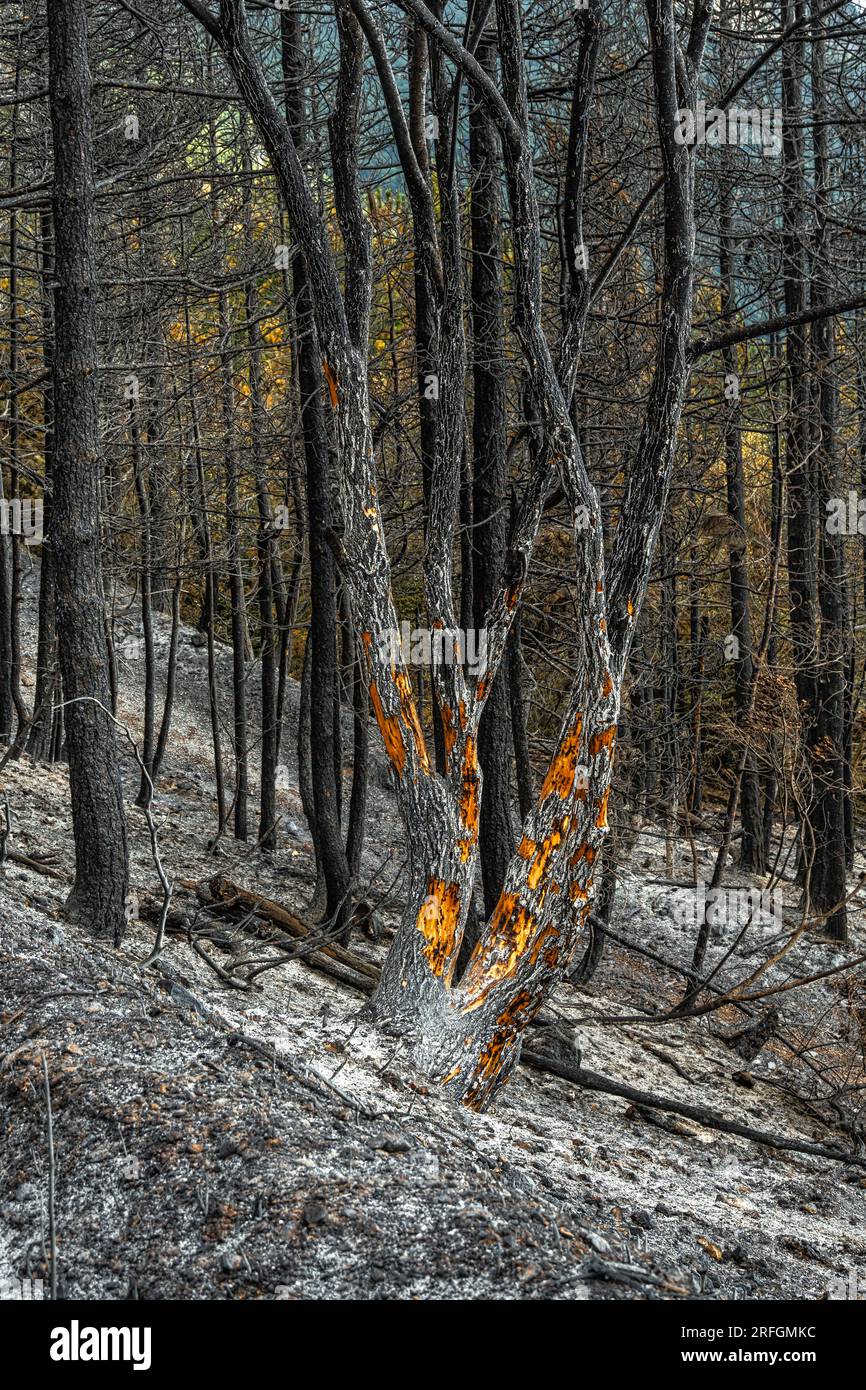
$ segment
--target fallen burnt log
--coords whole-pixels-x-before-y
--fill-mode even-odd
[[[238,931],[274,948],[280,953],[269,961],[260,962],[245,987],[265,968],[275,968],[294,959],[365,995],[372,994],[378,979],[377,968],[338,944],[327,941],[322,931],[279,904],[250,892],[218,875],[209,882],[185,881],[175,885],[175,901],[165,923],[167,934],[187,938],[198,952],[221,976],[225,974],[200,947],[205,940],[230,953],[238,952]],[[159,916],[161,905],[148,893],[139,898],[138,914],[145,921]],[[178,901],[177,889],[185,890],[191,897],[190,906]]]
[[[206,885],[208,896],[205,901],[222,903],[230,908],[238,908],[269,924],[294,940],[309,940],[313,943],[323,932],[278,903],[241,887],[221,875],[215,875]],[[315,950],[376,984],[379,976],[378,969],[336,942],[323,941]],[[203,897],[203,885],[199,885],[199,898]]]
[[[64,870],[54,866],[47,857],[35,857],[10,847],[5,850],[5,859],[43,875],[62,882],[73,882],[73,876]]]
[[[217,875],[205,884],[189,884],[201,902],[237,910],[242,920],[233,924],[280,946],[273,934],[275,930],[288,939],[285,945],[306,942],[314,948],[302,957],[306,964],[363,993],[373,993],[379,978],[378,968],[336,943],[317,941],[317,929],[283,906]],[[640,1114],[649,1119],[649,1112],[669,1113],[770,1148],[801,1153],[866,1168],[866,1158],[839,1147],[760,1130],[740,1123],[704,1106],[670,1099],[632,1087],[556,1057],[524,1049],[520,1061],[534,1070],[550,1073],[586,1089],[620,1097],[630,1102]],[[538,1024],[551,1022],[547,1017],[539,1016]]]
[[[552,1058],[524,1050],[520,1060],[532,1069],[553,1074],[582,1088],[616,1096],[627,1100],[640,1109],[666,1112],[692,1120],[703,1126],[746,1139],[754,1143],[781,1150],[797,1152],[866,1168],[866,1158],[833,1145],[804,1140],[764,1131],[742,1124],[704,1106],[666,1098],[633,1087],[583,1068],[567,1064]]]

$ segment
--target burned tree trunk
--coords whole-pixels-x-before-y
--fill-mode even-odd
[[[328,538],[333,526],[331,498],[329,444],[323,401],[326,379],[318,343],[314,299],[316,288],[310,281],[303,243],[299,244],[292,268],[298,347],[298,378],[306,476],[311,617],[308,639],[310,646],[309,705],[311,716],[308,731],[313,815],[310,828],[325,889],[325,917],[345,924],[349,910],[350,873],[340,826],[339,701],[337,647],[337,564]],[[300,6],[295,4],[281,15],[281,60],[285,89],[286,133],[295,151],[303,149],[306,140],[307,120]],[[335,388],[328,380],[329,394]]]
[[[826,919],[825,931],[843,945],[847,937],[846,881],[847,851],[846,691],[849,662],[849,619],[844,537],[822,525],[818,547],[818,598],[820,615],[814,760],[813,765],[814,805],[809,819],[815,847],[809,877],[809,895],[815,909]],[[826,517],[826,500],[841,493],[842,472],[838,439],[838,395],[835,328],[829,316],[812,324],[812,343],[816,377],[816,469],[819,494],[819,516]],[[832,297],[833,280],[828,219],[831,213],[832,170],[827,131],[824,44],[818,19],[813,44],[812,87],[816,111],[815,164],[817,243],[814,259],[815,299],[827,303]]]
[[[725,405],[725,422],[724,426],[727,504],[729,523],[728,559],[730,585],[731,635],[734,640],[734,676],[735,708],[738,719],[744,723],[751,704],[753,664],[751,607],[748,562],[739,373],[736,346],[730,345],[722,350]],[[760,874],[765,869],[760,789],[754,755],[747,750],[741,782],[740,801],[742,828],[741,864],[744,870]],[[724,323],[734,317],[736,308],[730,205],[732,195],[731,182],[728,176],[720,182],[720,238],[719,259]],[[742,727],[741,736],[747,743],[751,736],[750,728]]]
[[[233,685],[233,723],[235,763],[234,836],[240,840],[247,840],[249,780],[246,650],[247,633],[245,588],[239,489],[240,478],[236,428],[235,385],[229,342],[231,334],[227,295],[221,291],[218,297],[219,303],[218,317],[220,338],[221,402],[224,439],[225,506],[226,543],[230,600]]]
[[[54,426],[54,490],[51,513],[51,543],[55,566],[59,652],[65,698],[76,872],[67,910],[90,931],[119,941],[125,929],[128,876],[127,836],[115,734],[108,710],[110,704],[100,549],[100,469],[95,318],[94,193],[90,74],[85,0],[49,0],[49,86],[54,158],[54,213],[56,276],[53,370]]]
[[[222,0],[219,19],[198,0],[183,1],[218,41],[268,152],[306,262],[318,340],[334,413],[343,525],[342,547],[374,713],[390,760],[409,851],[408,903],[373,1004],[378,1020],[416,1034],[420,1058],[451,1093],[477,1109],[488,1104],[517,1062],[523,1032],[567,967],[590,908],[594,869],[605,838],[621,684],[667,498],[689,368],[694,236],[693,150],[675,140],[681,99],[692,108],[711,11],[698,4],[684,50],[680,47],[671,0],[649,0],[657,126],[665,177],[665,262],[656,359],[643,431],[627,481],[607,579],[599,498],[587,472],[569,411],[591,292],[585,268],[576,269],[559,361],[555,361],[542,326],[541,241],[528,113],[518,0],[497,0],[502,90],[421,0],[406,0],[415,19],[488,104],[500,131],[513,234],[515,329],[524,358],[543,440],[512,527],[500,586],[486,615],[488,670],[473,678],[457,663],[434,669],[443,728],[444,768],[439,773],[429,757],[408,674],[392,640],[396,621],[373,455],[367,368],[370,285],[369,236],[358,193],[355,139],[362,70],[361,29],[371,47],[415,204],[412,212],[435,239],[427,186],[412,145],[399,92],[364,0],[335,0],[341,51],[338,103],[331,125],[335,201],[345,249],[346,281],[342,289],[325,226],[252,45],[241,0]],[[575,674],[556,751],[507,871],[502,892],[459,982],[454,980],[477,864],[481,782],[477,751],[479,722],[523,592],[548,489],[557,472],[575,521],[575,582],[581,597]],[[424,555],[428,606],[446,641],[454,636],[451,564],[462,448],[462,324],[454,289],[460,229],[440,177],[443,284],[439,359],[441,404],[434,483],[436,527],[429,529]],[[582,46],[576,139],[585,142],[593,83],[591,48],[599,14],[593,6]],[[575,238],[582,240],[580,194],[572,211]]]
[[[817,692],[816,591],[816,542],[818,521],[809,423],[810,397],[808,371],[809,331],[795,321],[786,331],[786,357],[788,394],[784,449],[787,504],[787,545],[789,616],[800,718],[803,772],[800,793],[800,875],[807,889],[813,857],[810,812],[812,793],[810,781],[816,737]],[[784,45],[782,52],[783,151],[783,264],[786,314],[795,318],[806,309],[805,229],[807,224],[803,134],[803,61],[801,44],[796,39]],[[793,0],[782,0],[782,26],[790,25],[799,11]]]
[[[44,365],[47,376],[42,398],[45,435],[43,448],[45,488],[43,524],[44,536],[41,554],[36,675],[31,723],[27,733],[26,750],[36,763],[50,760],[56,716],[55,711],[60,699],[58,672],[54,566],[53,552],[49,542],[51,501],[53,490],[54,426],[52,378],[53,340],[54,336],[52,296],[50,281],[53,274],[53,228],[50,210],[45,210],[40,216],[40,299]]]
[[[483,633],[486,616],[499,588],[506,547],[508,481],[506,415],[506,359],[504,337],[502,247],[499,184],[499,144],[495,125],[484,102],[475,98],[471,108],[470,129],[472,269],[471,284],[473,371],[473,522],[472,533],[474,622],[477,634]],[[480,850],[485,912],[489,915],[496,906],[514,848],[511,818],[511,738],[507,662],[495,677],[479,727],[478,751],[484,786],[480,815]],[[477,50],[479,65],[495,80],[495,45],[483,39]]]
[[[156,681],[153,623],[152,586],[152,523],[149,486],[144,474],[145,467],[142,455],[141,436],[137,402],[131,400],[129,414],[134,484],[140,520],[140,547],[141,561],[139,582],[142,620],[144,662],[145,668],[142,753],[142,769],[136,806],[149,807],[152,793],[152,775],[155,746],[155,711]]]

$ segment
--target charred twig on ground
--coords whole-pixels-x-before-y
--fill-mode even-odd
[[[692,1082],[692,1077],[676,1060],[663,1050],[655,1047],[645,1041],[642,1045],[645,1050],[674,1069],[679,1076],[684,1080],[688,1082]]]
[[[13,848],[7,848],[5,857],[8,861],[13,862],[46,876],[62,882],[72,882],[72,875],[54,867],[45,859],[35,858]]]

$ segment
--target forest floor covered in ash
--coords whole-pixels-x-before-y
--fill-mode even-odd
[[[305,916],[313,884],[313,856],[297,794],[294,687],[286,728],[279,850],[271,857],[229,839],[209,854],[216,816],[207,737],[205,651],[183,630],[174,729],[154,808],[161,853],[175,887],[176,923],[157,968],[142,965],[153,944],[158,887],[144,815],[133,807],[139,774],[131,754],[123,756],[134,883],[141,911],[121,949],[91,941],[62,914],[74,861],[66,768],[10,760],[0,777],[12,813],[11,858],[0,870],[0,1279],[48,1278],[45,1057],[54,1123],[57,1252],[60,1295],[70,1299],[548,1298],[571,1299],[819,1299],[866,1287],[866,1148],[860,1138],[866,1008],[862,969],[771,996],[779,1017],[765,1046],[747,1062],[728,1041],[747,1018],[730,1006],[693,1020],[653,1023],[680,998],[683,978],[667,966],[687,963],[695,934],[680,921],[694,871],[691,846],[677,845],[671,865],[656,830],[645,826],[623,868],[610,924],[617,935],[589,986],[561,985],[549,1007],[567,1037],[576,1029],[583,1067],[657,1096],[702,1107],[759,1130],[836,1147],[850,1159],[833,1160],[767,1146],[521,1065],[492,1109],[479,1117],[444,1099],[415,1068],[400,1041],[377,1034],[361,1015],[364,992],[320,970],[321,958],[290,956],[233,917],[224,931],[192,940],[207,893],[196,889],[218,875]],[[381,960],[399,915],[403,849],[382,763],[373,769],[363,878],[382,923],[382,940],[353,939],[351,949],[369,971]],[[759,981],[764,989],[834,969],[866,948],[863,915],[853,909],[847,954],[809,934]],[[716,984],[728,986],[750,974],[772,945],[762,936],[746,938],[719,969]],[[118,715],[138,734],[141,663],[123,658]],[[25,693],[32,693],[35,576],[28,577],[24,617]],[[243,991],[225,982],[265,956],[279,962]],[[700,872],[708,878],[715,847],[710,833],[695,840]],[[118,621],[118,638],[138,633],[134,614]],[[731,942],[713,940],[708,961],[720,963]],[[747,885],[732,863],[727,881]]]

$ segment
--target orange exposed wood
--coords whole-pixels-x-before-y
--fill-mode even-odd
[[[599,807],[596,819],[596,826],[601,829],[606,829],[608,826],[607,814],[609,795],[609,787],[604,792],[599,802]]]
[[[573,725],[563,740],[560,751],[556,753],[548,769],[540,794],[542,799],[555,791],[564,800],[570,795],[573,787],[583,722],[582,715],[578,712]]]
[[[456,743],[457,735],[453,720],[453,715],[450,707],[443,705],[440,711],[442,725],[445,754],[445,770],[448,772],[450,756]]]
[[[338,386],[337,379],[328,362],[325,359],[322,363],[323,372],[328,386],[331,404],[333,409],[337,409],[338,399]]]
[[[553,826],[549,835],[541,843],[537,850],[527,875],[527,882],[533,890],[537,888],[546,870],[554,852],[562,842],[563,830],[561,823]]]
[[[478,787],[478,765],[475,741],[471,736],[467,738],[463,763],[462,778],[462,789],[460,799],[460,815],[463,825],[471,832],[473,839],[477,837],[479,814]]]
[[[516,894],[502,892],[491,922],[491,949],[511,949],[512,957],[521,954],[531,934],[534,919],[526,907],[521,903]]]
[[[395,716],[386,715],[375,681],[371,681],[369,685],[370,696],[378,726],[380,730],[389,760],[399,776],[402,776],[406,761],[406,752],[399,721]]]
[[[530,1020],[538,1005],[528,991],[521,989],[500,1016],[488,1042],[481,1052],[473,1074],[472,1082],[465,1095],[465,1103],[471,1108],[477,1108],[485,1101],[490,1082],[498,1075],[504,1061],[506,1047]]]
[[[455,944],[460,908],[460,885],[432,877],[428,882],[428,895],[419,910],[416,924],[426,940],[422,952],[434,975],[441,976],[446,969]]]
[[[591,736],[589,747],[590,755],[594,756],[604,749],[611,750],[615,743],[617,728],[614,724]]]
[[[487,936],[476,946],[465,981],[469,1001],[464,1007],[464,1012],[471,1012],[482,1004],[495,984],[513,973],[531,938],[535,919],[516,894],[503,892],[494,911]]]
[[[518,855],[523,859],[527,861],[531,858],[536,848],[536,842],[523,835],[517,851]]]
[[[533,965],[535,964],[543,946],[551,937],[555,938],[559,936],[559,930],[555,927],[551,925],[541,931],[533,944],[530,953],[530,958]]]
[[[411,732],[418,759],[424,771],[430,773],[430,763],[425,741],[412,692],[411,683],[407,674],[402,670],[395,678],[395,682],[405,723]]]

